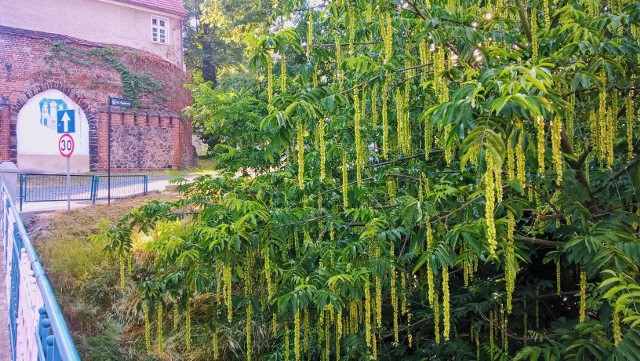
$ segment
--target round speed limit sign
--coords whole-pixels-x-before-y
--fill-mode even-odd
[[[60,138],[58,144],[60,154],[64,157],[70,157],[74,151],[75,145],[74,141],[71,135],[69,134],[63,134]]]

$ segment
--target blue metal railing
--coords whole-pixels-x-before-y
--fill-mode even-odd
[[[66,174],[40,174],[28,173],[20,175],[20,210],[22,210],[24,202],[38,202],[67,201]],[[108,199],[108,177],[104,175],[70,175],[70,201],[90,201],[94,203],[98,200]],[[136,195],[146,195],[148,191],[148,175],[111,175],[111,198],[115,199],[128,197]]]
[[[19,214],[3,181],[1,185],[0,207],[2,211],[2,232],[5,255],[3,260],[10,274],[8,279],[12,283],[3,292],[8,291],[9,309],[1,312],[8,311],[11,349],[12,360],[33,359],[35,355],[38,360],[55,361],[81,361],[58,303],[37,253],[30,240],[22,222]]]

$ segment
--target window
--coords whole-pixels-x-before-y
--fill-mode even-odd
[[[168,20],[160,18],[152,17],[151,21],[152,37],[152,41],[157,43],[166,44],[168,43]]]

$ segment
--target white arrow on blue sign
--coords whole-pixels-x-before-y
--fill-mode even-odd
[[[75,110],[64,110],[62,111],[58,111],[57,116],[57,133],[63,134],[64,133],[75,133]]]

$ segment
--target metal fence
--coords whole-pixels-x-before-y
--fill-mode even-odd
[[[23,225],[22,220],[2,179],[0,193],[1,227],[4,249],[4,261],[6,268],[6,289],[0,292],[6,292],[9,305],[8,310],[0,311],[9,313],[9,328],[12,360],[81,361],[44,269]]]
[[[66,174],[43,174],[27,173],[20,175],[20,208],[21,212],[25,202],[36,202],[67,201]],[[108,175],[70,175],[70,201],[90,201],[94,203],[98,200],[108,199]],[[148,190],[148,175],[111,175],[111,198],[114,199],[147,194]]]

